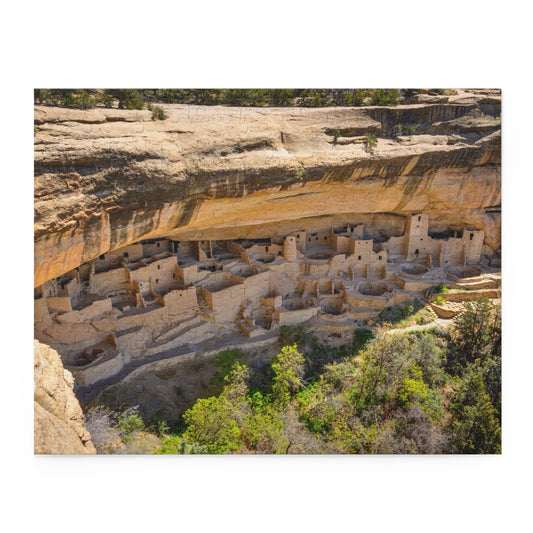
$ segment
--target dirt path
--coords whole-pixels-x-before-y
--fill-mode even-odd
[[[440,327],[445,329],[449,327],[449,326],[453,324],[453,319],[442,319],[438,318],[427,324],[421,325],[410,326],[405,328],[398,328],[387,331],[388,334],[399,333],[404,333],[412,331],[417,331],[426,330],[435,327]]]

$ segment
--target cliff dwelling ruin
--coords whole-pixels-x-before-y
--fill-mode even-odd
[[[355,222],[325,230],[302,229],[280,237],[255,239],[180,241],[165,239],[145,240],[110,251],[35,289],[35,337],[58,351],[66,368],[72,372],[78,387],[86,388],[120,375],[126,367],[137,367],[149,362],[190,352],[192,347],[208,342],[215,348],[225,336],[243,340],[275,335],[278,328],[311,321],[314,327],[325,329],[338,325],[360,327],[389,306],[402,304],[441,283],[450,287],[476,289],[497,289],[501,282],[499,256],[484,244],[484,231],[472,227],[431,234],[429,215],[423,211],[402,217],[403,233],[373,238],[364,223]]]
[[[35,380],[39,383],[41,354],[52,353],[58,379],[87,416],[101,408],[115,414],[135,408],[146,423],[181,427],[184,415],[197,401],[218,393],[225,358],[241,359],[250,372],[249,387],[270,394],[272,366],[283,348],[296,344],[304,356],[306,377],[319,383],[325,368],[353,352],[355,364],[365,335],[397,334],[409,340],[431,334],[438,351],[469,308],[468,301],[488,298],[497,308],[501,300],[501,94],[491,90],[399,91],[397,103],[372,99],[391,91],[370,90],[360,105],[340,105],[336,98],[364,93],[331,90],[331,105],[307,106],[309,95],[298,94],[290,106],[218,105],[163,100],[156,90],[142,89],[144,109],[123,108],[119,96],[92,90],[86,94],[97,103],[86,110],[68,106],[76,91],[40,92],[34,107],[34,291]],[[45,403],[36,427],[53,430],[48,417],[47,392],[36,396]],[[75,437],[87,452],[86,434],[76,421]],[[99,101],[103,94],[111,97],[111,108]],[[37,439],[47,449],[48,432]]]

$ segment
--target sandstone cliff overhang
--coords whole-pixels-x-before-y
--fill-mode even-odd
[[[35,287],[111,250],[146,238],[167,237],[178,240],[215,239],[282,234],[286,222],[341,214],[382,213],[405,215],[413,211],[428,211],[434,228],[466,225],[484,230],[487,245],[496,250],[500,245],[500,220],[498,210],[501,200],[500,98],[475,96],[466,99],[452,96],[448,102],[381,107],[304,109],[300,108],[243,108],[164,105],[168,119],[152,122],[150,112],[109,109],[76,110],[35,106]],[[394,136],[396,125],[417,125],[414,135]],[[379,144],[371,149],[363,140],[366,132],[377,136]]]

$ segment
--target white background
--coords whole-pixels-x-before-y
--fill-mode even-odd
[[[532,286],[530,282],[532,189],[531,155],[532,139],[531,19],[524,3],[487,1],[299,2],[119,2],[84,2],[11,3],[2,7],[2,96],[0,102],[2,198],[0,282],[1,342],[0,381],[2,488],[0,523],[5,531],[73,532],[98,531],[386,531],[477,532],[524,531],[531,527],[531,357]],[[32,359],[33,269],[33,87],[265,87],[499,87],[503,88],[503,206],[504,330],[503,455],[491,457],[444,456],[440,457],[315,457],[33,457]]]

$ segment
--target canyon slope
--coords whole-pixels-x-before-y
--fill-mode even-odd
[[[35,287],[109,251],[145,239],[166,237],[176,240],[229,239],[281,236],[304,227],[329,227],[342,220],[366,222],[384,236],[402,234],[405,214],[423,211],[429,213],[430,231],[471,228],[484,230],[486,254],[500,252],[501,157],[501,98],[463,93],[456,96],[428,98],[418,103],[393,107],[325,108],[238,108],[215,106],[162,105],[168,118],[152,121],[152,112],[100,108],[80,110],[35,105]],[[367,133],[378,138],[375,147],[364,142]],[[399,134],[398,125],[405,132],[411,126],[410,134]]]

